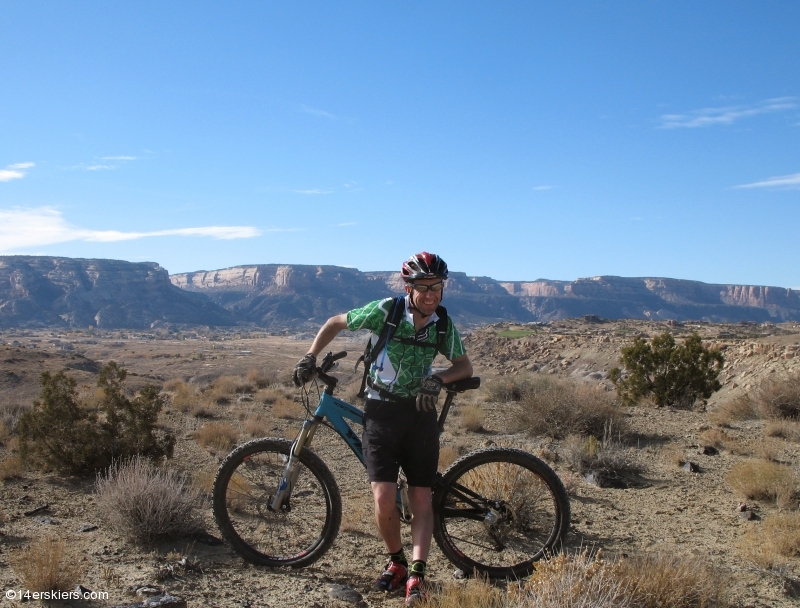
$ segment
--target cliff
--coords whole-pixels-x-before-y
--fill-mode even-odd
[[[123,328],[148,328],[159,322],[182,324],[231,325],[235,321],[229,312],[204,298],[179,289],[171,284],[167,271],[154,263],[133,263],[115,260],[81,259],[28,256],[0,256],[0,327],[30,327],[41,326]]]
[[[594,315],[610,319],[699,320],[718,322],[800,320],[800,294],[790,289],[763,286],[721,285],[666,278],[630,278],[603,276],[567,281],[502,282],[486,277],[470,277],[463,273],[451,272],[443,302],[454,318],[461,323],[476,325],[502,321],[528,322]],[[173,275],[173,284],[186,290],[203,293],[243,321],[269,327],[316,327],[330,316],[377,298],[403,293],[402,283],[397,272],[366,272],[333,266],[256,265]]]

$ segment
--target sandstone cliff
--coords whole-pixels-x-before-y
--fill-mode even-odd
[[[30,256],[0,256],[0,327],[46,326],[120,328],[148,328],[157,323],[230,325],[235,322],[229,312],[204,298],[182,291],[171,284],[167,271],[154,263],[133,263],[115,260],[79,259]]]
[[[519,322],[542,321],[596,314],[609,319],[700,320],[719,322],[800,320],[800,295],[797,291],[773,287],[708,284],[694,281],[660,278],[628,278],[604,276],[567,281],[500,282],[486,277],[470,277],[463,273],[452,272],[443,303],[460,323],[477,325],[506,320]],[[377,298],[402,293],[402,283],[397,272],[367,272],[332,266],[258,265],[173,275],[172,282],[183,289],[207,294],[213,301],[228,309],[243,321],[269,327],[314,327],[330,316]]]

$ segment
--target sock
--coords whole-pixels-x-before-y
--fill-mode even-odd
[[[405,566],[408,566],[408,562],[404,552],[402,545],[401,547],[397,552],[389,554],[389,560],[395,562],[399,563]]]
[[[413,560],[408,572],[409,576],[414,575],[418,576],[420,579],[424,579],[426,571],[426,562],[422,560]]]

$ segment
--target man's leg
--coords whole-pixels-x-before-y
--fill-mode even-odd
[[[390,482],[371,482],[373,492],[375,509],[375,517],[378,529],[389,553],[397,552],[402,548],[399,515],[396,505],[397,484]]]
[[[408,486],[409,500],[413,517],[411,523],[411,529],[413,548],[412,560],[418,560],[427,561],[432,539],[433,527],[432,491],[430,487],[420,487]],[[398,526],[398,540],[399,538],[399,524]]]

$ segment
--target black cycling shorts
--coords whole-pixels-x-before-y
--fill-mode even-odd
[[[419,412],[412,401],[402,403],[369,399],[366,403],[364,411],[364,428],[362,436],[362,445],[370,482],[397,482],[399,468],[402,467],[410,486],[421,487],[433,487],[438,466],[439,448],[439,436],[436,411]]]

